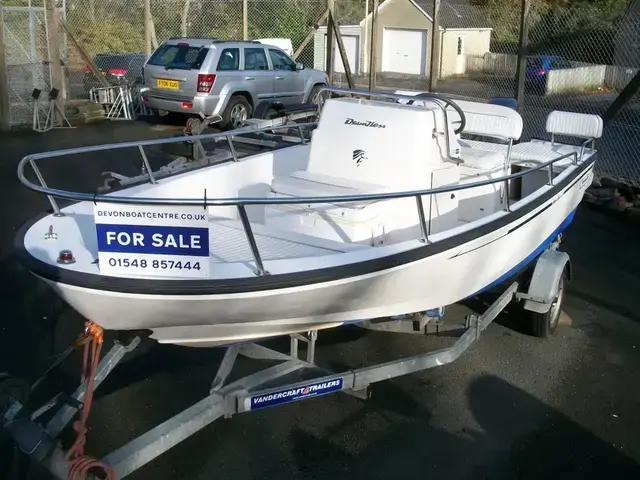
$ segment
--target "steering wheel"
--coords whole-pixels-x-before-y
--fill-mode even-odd
[[[436,94],[423,92],[418,94],[414,98],[418,99],[421,98],[431,98],[443,101],[445,103],[445,107],[450,106],[459,114],[460,118],[460,126],[453,132],[456,134],[460,134],[464,129],[466,125],[466,117],[464,113],[460,107],[452,100],[446,97]],[[414,100],[409,100],[407,105],[413,105]]]

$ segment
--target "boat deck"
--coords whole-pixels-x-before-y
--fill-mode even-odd
[[[353,249],[353,245],[349,245],[300,235],[296,235],[286,231],[286,238],[274,231],[268,230],[261,224],[251,223],[252,228],[260,254],[263,260],[280,260],[328,255],[345,252]],[[210,252],[214,263],[247,262],[253,262],[254,260],[246,235],[241,222],[234,220],[218,220],[211,221],[210,234]],[[364,246],[360,248],[368,248]]]

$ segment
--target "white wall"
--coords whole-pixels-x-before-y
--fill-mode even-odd
[[[314,68],[323,71],[326,69],[325,61],[326,53],[326,45],[325,40],[327,32],[327,26],[323,26],[318,29],[314,35]],[[349,26],[344,25],[339,27],[341,35],[346,36],[356,36],[358,39],[358,53],[357,51],[358,64],[361,64],[362,50],[362,45],[361,28],[359,25]],[[336,44],[334,59],[334,70],[341,60],[339,51]],[[360,65],[349,65],[353,74],[360,72]]]
[[[466,55],[482,55],[490,51],[490,45],[492,29],[445,29],[442,35],[440,77],[446,77],[457,74],[464,74],[466,70]],[[461,38],[462,44],[462,53],[460,57],[458,54],[458,38]]]
[[[602,65],[595,65],[593,66],[551,70],[547,73],[546,90],[546,94],[552,94],[572,92],[580,92],[586,90],[594,90],[600,87],[604,84],[605,78],[606,66]]]

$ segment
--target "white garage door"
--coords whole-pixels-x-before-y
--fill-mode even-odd
[[[354,35],[343,35],[342,38],[350,68],[352,74],[357,74],[359,69],[359,59],[358,54],[359,50],[358,45],[358,37]],[[334,72],[344,73],[345,71],[338,45],[334,35]],[[326,35],[325,36],[325,45],[327,44]],[[325,51],[325,65],[326,63],[326,49]]]
[[[389,28],[385,28],[383,34],[382,71],[410,74],[424,74],[426,66],[427,30],[412,30]]]

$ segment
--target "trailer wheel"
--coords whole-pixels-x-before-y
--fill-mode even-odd
[[[567,281],[567,272],[566,266],[559,278],[555,297],[552,302],[550,309],[546,313],[542,313],[527,311],[530,318],[531,333],[536,337],[545,338],[553,335],[557,328],[562,311],[564,298],[566,279]]]

